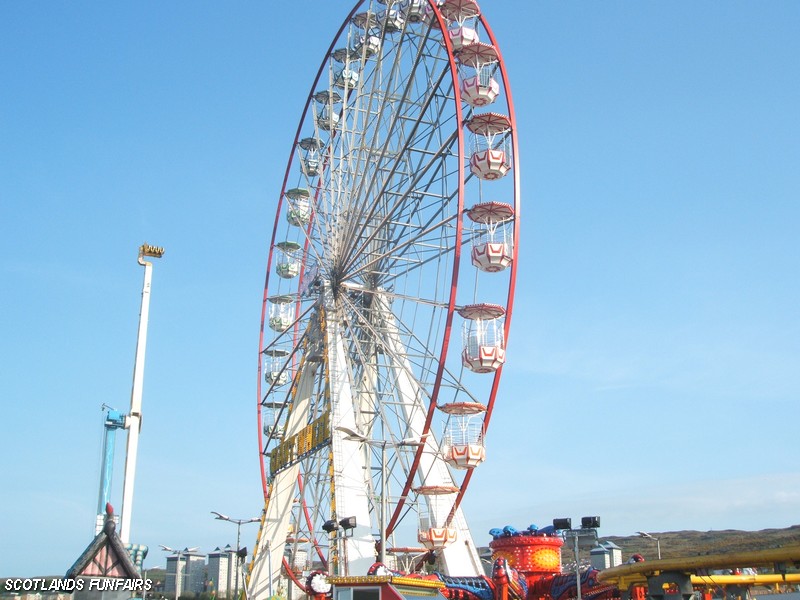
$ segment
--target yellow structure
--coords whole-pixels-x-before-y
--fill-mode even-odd
[[[705,570],[748,568],[767,566],[780,570],[800,564],[800,545],[772,549],[734,553],[714,554],[683,558],[655,560],[622,565],[601,571],[598,575],[598,580],[616,585],[623,593],[633,586],[652,584],[653,580],[662,578],[668,574],[682,574],[690,579],[692,586],[715,585],[734,585],[745,586],[786,584],[800,582],[800,573],[784,573],[745,575],[706,575],[697,573]]]

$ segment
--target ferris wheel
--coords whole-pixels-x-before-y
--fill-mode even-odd
[[[512,311],[519,227],[519,172],[514,113],[506,70],[495,38],[476,0],[364,0],[357,3],[338,30],[315,77],[292,144],[272,232],[262,310],[258,388],[258,432],[265,510],[248,574],[249,597],[267,597],[315,568],[337,575],[364,575],[377,560],[393,568],[424,556],[445,573],[467,576],[483,573],[461,504],[474,470],[486,457],[484,441],[498,391]]]

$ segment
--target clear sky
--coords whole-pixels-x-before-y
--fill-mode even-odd
[[[473,478],[464,506],[478,545],[488,544],[491,526],[546,524],[554,517],[601,515],[601,536],[648,531],[781,528],[800,523],[800,248],[800,3],[792,0],[770,2],[482,0],[483,12],[498,38],[514,92],[522,169],[523,213],[519,279],[507,364],[487,441],[488,458]],[[65,573],[91,539],[99,478],[103,403],[128,411],[143,270],[136,263],[137,247],[145,241],[167,248],[154,271],[132,540],[151,546],[147,567],[165,564],[159,546],[235,546],[236,527],[212,519],[212,510],[243,518],[259,515],[262,506],[256,425],[256,379],[260,306],[271,227],[290,145],[316,69],[352,2],[77,2],[0,2],[0,362],[0,577]],[[253,547],[257,525],[246,525],[241,544]],[[114,480],[121,498],[121,465]]]

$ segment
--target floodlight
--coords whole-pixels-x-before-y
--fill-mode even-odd
[[[332,519],[327,521],[322,525],[322,529],[326,532],[330,534],[331,533],[339,528],[339,524],[334,520]]]
[[[553,527],[557,530],[568,530],[572,529],[571,522],[571,518],[554,518],[553,521]]]
[[[581,518],[581,527],[585,529],[596,528],[600,528],[600,516],[586,516]]]

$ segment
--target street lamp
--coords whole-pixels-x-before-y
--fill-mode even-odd
[[[642,531],[637,531],[637,534],[641,537],[651,539],[656,541],[657,547],[657,555],[658,559],[661,559],[660,539],[646,532]]]
[[[581,528],[572,530],[570,518],[561,518],[553,520],[553,527],[557,530],[562,530],[565,538],[571,538],[573,541],[573,548],[575,559],[576,589],[576,594],[577,600],[581,600],[580,564],[579,561],[579,549],[580,545],[588,543],[593,545],[597,540],[597,529],[600,525],[600,517],[596,516],[582,517],[581,522]]]
[[[335,429],[345,434],[345,439],[361,442],[371,446],[380,447],[381,451],[381,499],[379,519],[379,548],[378,563],[386,564],[386,519],[387,515],[386,456],[386,449],[387,445],[398,446],[423,446],[425,442],[419,439],[404,439],[397,442],[392,442],[388,440],[374,440],[369,438],[346,427],[340,426]]]
[[[175,590],[175,600],[179,599],[181,591],[180,586],[181,581],[180,577],[181,573],[181,560],[184,555],[190,553],[197,551],[198,547],[189,548],[185,548],[182,550],[176,550],[170,547],[163,545],[159,546],[166,552],[173,552],[176,556]]]
[[[211,511],[211,514],[215,515],[215,519],[231,522],[237,524],[236,561],[235,597],[238,600],[239,594],[239,577],[242,554],[242,550],[240,547],[240,529],[242,524],[257,522],[261,520],[260,517],[255,517],[247,519],[235,519],[215,511]],[[246,556],[246,548],[244,553]]]
[[[144,570],[144,581],[147,582],[148,580],[148,571],[162,571],[166,572],[166,564],[163,568],[159,566],[153,567]],[[142,600],[146,600],[147,596],[147,589],[143,589],[142,594]],[[159,583],[158,581],[154,583]]]

